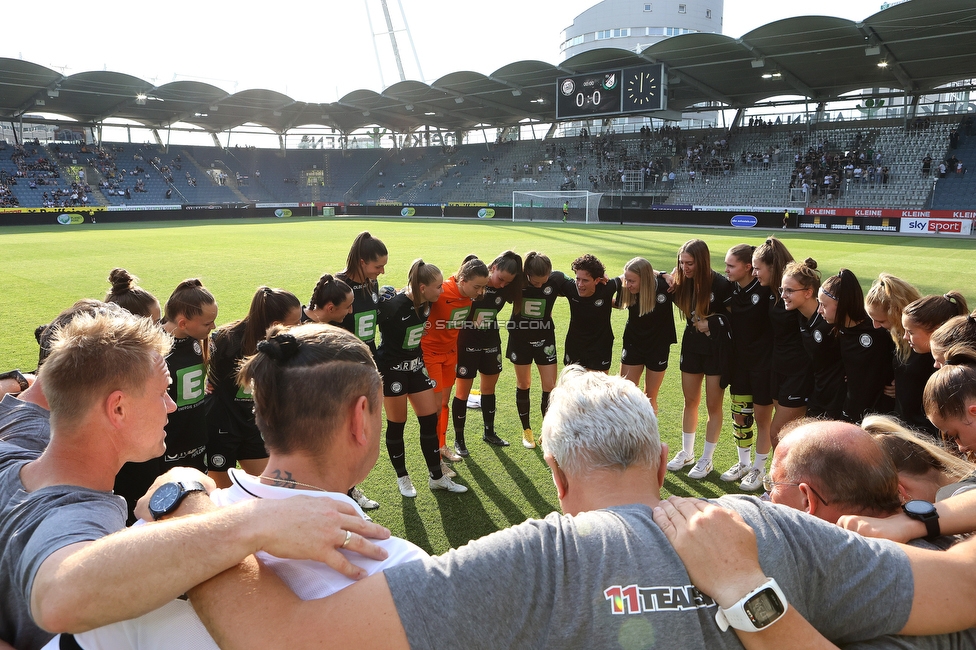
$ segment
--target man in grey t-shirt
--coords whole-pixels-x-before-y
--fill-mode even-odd
[[[35,381],[33,385],[18,395],[6,394],[0,400],[0,440],[40,453],[45,449],[50,439],[49,411],[39,382]]]
[[[489,535],[442,556],[399,565],[322,601],[302,602],[254,565],[226,573],[190,591],[191,600],[221,647],[303,646],[327,638],[333,647],[382,648],[518,648],[577,647],[742,648],[734,631],[721,632],[715,623],[716,603],[694,587],[683,564],[652,518],[666,471],[667,449],[659,440],[653,411],[643,393],[628,381],[570,366],[563,373],[543,425],[543,444],[563,511]],[[753,634],[753,638],[785,647],[797,629],[809,629],[801,614],[832,642],[853,643],[920,628],[919,620],[932,612],[915,609],[913,560],[895,544],[867,540],[789,509],[770,505],[748,497],[724,497],[717,502],[738,511],[755,532],[764,574],[776,578],[791,605],[782,621]],[[971,616],[963,607],[959,618]],[[960,597],[971,595],[960,586]]]

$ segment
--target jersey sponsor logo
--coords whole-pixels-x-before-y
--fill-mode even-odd
[[[595,301],[594,304],[596,307],[601,307],[604,303],[605,302],[601,299],[599,299]]]
[[[410,327],[406,330],[402,346],[404,350],[416,349],[420,345],[421,339],[426,329],[424,322]]]
[[[393,382],[390,387],[392,393],[398,393],[402,392],[403,387],[401,383],[399,382]]]
[[[528,318],[542,318],[545,314],[546,301],[543,299],[535,299],[525,298],[522,302],[521,312],[523,317]]]
[[[376,310],[371,310],[360,312],[353,315],[354,328],[353,332],[361,341],[371,341],[375,339],[376,321]]]
[[[227,461],[226,457],[220,454],[214,454],[210,459],[210,465],[215,468],[221,468],[227,465]]]
[[[553,289],[551,286],[547,286],[543,288],[543,294],[547,296],[552,294]]]
[[[823,338],[822,334],[819,330],[815,330],[813,333],[813,337],[814,339],[817,343],[821,343]]]
[[[610,602],[612,615],[627,615],[666,611],[683,611],[713,607],[717,604],[708,596],[697,590],[693,585],[642,587],[636,585],[612,586],[604,590],[604,598]]]
[[[164,454],[164,462],[175,462],[189,458],[193,458],[206,452],[206,446],[201,446],[194,449],[173,454]]]
[[[753,305],[758,305],[758,304],[760,300],[760,296],[757,294],[753,294],[751,297],[751,301]]]
[[[476,329],[489,329],[496,320],[497,311],[493,309],[477,309],[472,318],[473,327]]]
[[[448,329],[462,329],[469,309],[469,307],[454,308],[450,314],[447,325]]]
[[[199,402],[204,398],[205,390],[205,380],[206,376],[204,368],[202,364],[199,364],[177,370],[176,375],[176,400],[177,407],[195,404]]]
[[[659,293],[656,299],[659,304],[664,304],[667,300],[667,298],[665,294],[661,293]]]
[[[865,348],[870,348],[873,344],[873,337],[866,333],[860,335],[858,340],[860,345]]]
[[[234,399],[248,401],[253,401],[253,397],[251,388],[249,383],[247,386],[239,387]]]

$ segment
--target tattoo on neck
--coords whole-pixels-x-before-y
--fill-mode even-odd
[[[281,487],[285,487],[294,489],[296,485],[296,481],[292,477],[292,473],[287,471],[283,471],[279,469],[275,469],[270,474],[272,475],[266,477],[272,481],[272,485]]]

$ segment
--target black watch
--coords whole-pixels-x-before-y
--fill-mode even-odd
[[[199,481],[188,481],[186,482],[170,482],[162,485],[154,492],[149,502],[149,510],[154,520],[158,520],[163,516],[172,513],[189,493],[197,491],[207,492],[205,488]]]
[[[904,513],[911,518],[924,523],[926,527],[927,531],[926,539],[931,540],[941,535],[938,511],[932,503],[922,500],[910,500],[902,506]]]
[[[15,369],[0,374],[0,380],[5,379],[14,379],[18,384],[21,390],[21,392],[27,390],[30,386],[29,382],[19,369]]]

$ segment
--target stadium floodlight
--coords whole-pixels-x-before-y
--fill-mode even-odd
[[[563,221],[563,207],[568,209],[567,221],[590,223],[599,222],[599,206],[603,193],[584,191],[513,191],[512,208],[513,221],[538,221],[559,222]]]

